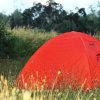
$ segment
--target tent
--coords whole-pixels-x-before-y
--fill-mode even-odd
[[[87,89],[89,88],[89,89],[97,87],[100,87],[100,41],[93,37],[84,33],[71,31],[73,32],[67,32],[63,34],[61,34],[53,38],[48,41],[35,52],[28,61],[18,76],[16,80],[16,82],[19,88],[25,88],[32,89],[37,86],[39,89],[42,85],[45,88],[49,89],[52,88],[59,88],[67,86],[71,86],[75,88],[78,87],[82,87],[82,86]]]

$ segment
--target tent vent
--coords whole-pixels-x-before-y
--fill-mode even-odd
[[[97,54],[97,61],[99,64],[100,60],[100,54]]]
[[[96,44],[93,43],[89,43],[90,46],[94,46]]]

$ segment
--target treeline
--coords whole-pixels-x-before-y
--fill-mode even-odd
[[[76,12],[72,12],[72,11],[69,12],[64,10],[62,5],[52,0],[49,0],[47,3],[47,5],[44,5],[40,3],[34,3],[32,7],[25,9],[22,13],[21,11],[17,9],[9,16],[5,15],[1,13],[0,14],[0,19],[4,20],[4,21],[7,25],[11,27],[11,29],[15,28],[16,27],[23,27],[27,28],[28,27],[34,29],[34,28],[43,29],[47,31],[55,31],[61,33],[59,32],[72,31],[78,31],[85,32],[93,34],[99,32],[100,30],[100,10],[96,11],[91,7],[91,12],[88,14],[86,13],[85,8],[77,8]]]

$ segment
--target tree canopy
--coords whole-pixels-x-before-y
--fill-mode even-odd
[[[60,33],[62,32],[69,31],[78,31],[85,32],[93,34],[100,30],[100,10],[99,10],[96,12],[91,5],[91,8],[90,6],[91,11],[88,15],[85,9],[86,8],[77,8],[76,12],[71,12],[73,11],[67,12],[69,11],[64,10],[62,5],[52,0],[49,0],[46,5],[44,5],[41,3],[34,3],[32,7],[25,9],[22,13],[20,10],[16,9],[8,18],[9,21],[8,21],[11,28],[12,30],[14,27],[18,27],[21,26],[26,28],[29,27],[34,29],[35,28],[43,29],[47,31],[56,31]],[[3,19],[6,20],[7,20],[6,16],[0,13],[0,19],[1,19],[3,15]]]

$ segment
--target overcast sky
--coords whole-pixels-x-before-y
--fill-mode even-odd
[[[33,3],[33,2],[37,1],[35,2],[40,2],[44,4],[46,4],[46,1],[48,0],[0,0],[0,12],[2,12],[6,14],[11,14],[14,10],[18,8],[18,9],[22,9],[22,11],[27,8],[32,7]],[[92,5],[95,7],[98,3],[99,0],[55,0],[56,2],[62,4],[64,9],[69,11],[70,10],[74,11],[75,9],[75,7],[79,7],[80,8],[84,7],[84,8],[88,9],[89,6]]]

